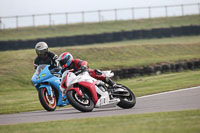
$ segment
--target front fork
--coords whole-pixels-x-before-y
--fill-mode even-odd
[[[53,97],[52,88],[50,85],[41,85],[39,88],[39,89],[44,88],[48,89],[47,90],[48,95],[52,97]]]
[[[63,99],[62,92],[59,90],[57,90],[61,92],[58,92],[58,98],[56,98],[57,100],[57,106],[64,106],[69,104],[68,100],[67,99],[63,101],[62,97]],[[49,85],[41,85],[39,88],[39,89],[44,88],[46,88],[48,95],[53,98],[55,95],[53,92],[52,87]]]
[[[74,90],[78,95],[78,96],[82,97],[83,95],[81,89],[80,91],[78,87],[73,87],[75,88],[71,88],[66,91]]]

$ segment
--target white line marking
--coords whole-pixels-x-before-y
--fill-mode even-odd
[[[186,91],[194,89],[200,89],[200,86],[196,86],[198,87],[194,87],[182,89],[170,91],[158,93],[156,94],[147,95],[135,98],[137,99],[149,97],[161,95],[172,93],[177,92]]]

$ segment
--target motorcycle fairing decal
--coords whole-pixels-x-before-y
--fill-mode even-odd
[[[88,89],[91,93],[95,104],[97,103],[98,99],[97,93],[96,90],[95,85],[96,84],[82,81],[78,83],[80,84],[80,85]]]
[[[46,76],[46,74],[42,74],[42,77]]]

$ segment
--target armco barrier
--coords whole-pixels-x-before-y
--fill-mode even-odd
[[[41,39],[29,40],[21,41],[23,40],[11,41],[0,41],[0,51],[10,50],[27,49],[34,48],[35,44],[40,41],[44,41],[48,43],[49,47],[65,46],[82,45],[98,43],[113,42],[125,40],[143,39],[154,38],[170,37],[179,36],[200,35],[200,26],[198,25],[194,26],[190,25],[192,26],[173,27],[169,28],[159,28],[147,30],[141,30],[125,31],[109,33],[96,34],[92,35],[83,35],[64,37],[47,38]]]
[[[169,72],[177,72],[185,70],[189,70],[200,69],[200,58],[199,60],[189,61],[184,61],[184,62],[169,64],[171,63],[165,64],[161,64],[153,66],[146,66],[138,68],[132,68],[117,70],[113,70],[114,74],[115,74],[114,79],[119,79],[135,77],[139,76],[148,75],[164,73]]]

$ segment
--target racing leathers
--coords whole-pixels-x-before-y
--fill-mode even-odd
[[[105,74],[103,74],[100,70],[94,69],[96,70],[93,70],[89,68],[88,67],[88,63],[89,62],[78,59],[74,59],[70,66],[64,69],[63,68],[61,72],[64,73],[65,70],[68,70],[73,69],[73,72],[75,72],[81,69],[88,69],[89,72],[91,77],[95,78],[96,79],[101,80],[106,83],[110,85],[111,86],[117,85],[110,79],[111,78],[105,76]]]
[[[58,60],[57,62],[58,56],[54,53],[49,51],[43,56],[45,57],[38,56],[35,58],[34,63],[34,69],[35,69],[39,66],[37,65],[43,64],[47,64],[53,67],[57,67],[58,65]]]

